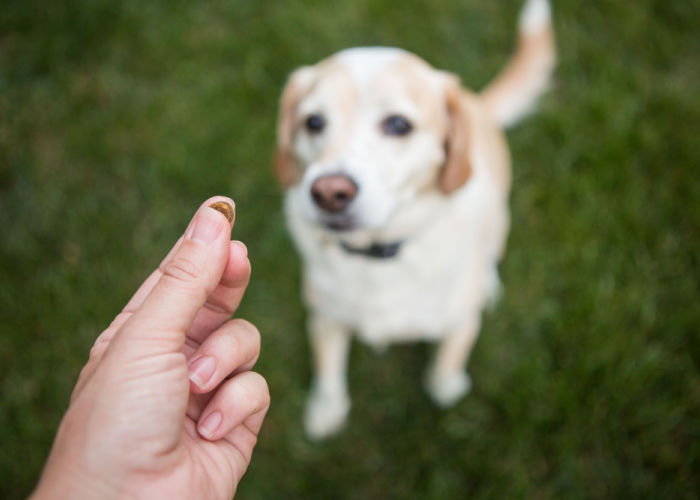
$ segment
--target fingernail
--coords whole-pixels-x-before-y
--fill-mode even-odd
[[[217,237],[223,228],[223,223],[218,215],[214,216],[213,212],[209,212],[206,210],[201,210],[196,219],[190,236],[190,239],[207,245],[213,242]]]
[[[211,439],[218,428],[222,421],[222,416],[221,412],[217,410],[212,413],[205,418],[204,421],[200,422],[198,426],[198,430],[201,435],[207,439]]]
[[[215,359],[211,356],[206,356],[199,358],[190,363],[189,370],[190,370],[189,379],[196,385],[201,388],[205,388],[204,387],[214,374],[216,367]]]
[[[232,221],[235,213],[235,210],[233,206],[227,202],[223,201],[218,201],[209,205],[209,207],[222,213],[227,219],[229,223]]]

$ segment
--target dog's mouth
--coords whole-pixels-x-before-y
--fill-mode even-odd
[[[319,224],[331,231],[337,232],[350,231],[357,228],[355,220],[352,216],[344,214],[339,214],[335,215],[327,215],[322,217]]]

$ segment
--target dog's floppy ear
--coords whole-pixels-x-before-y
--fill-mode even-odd
[[[296,109],[302,97],[308,89],[312,80],[314,71],[313,67],[302,67],[294,72],[289,78],[281,96],[277,130],[277,149],[275,157],[275,173],[280,183],[285,187],[293,185],[300,177],[294,156],[292,145],[295,128]]]
[[[462,88],[459,79],[453,75],[447,75],[446,90],[446,102],[449,121],[449,127],[445,145],[446,153],[446,160],[440,177],[440,187],[444,193],[449,194],[464,185],[471,175],[472,169],[470,155],[473,144],[472,138],[473,132],[473,126],[471,118],[471,113]]]

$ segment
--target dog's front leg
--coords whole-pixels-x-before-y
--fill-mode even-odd
[[[471,380],[466,370],[466,366],[471,352],[479,333],[480,323],[480,315],[476,313],[461,325],[448,333],[439,346],[432,365],[428,371],[425,383],[427,391],[434,401],[440,405],[446,407],[454,404],[471,389]]]
[[[350,343],[350,330],[334,321],[312,313],[309,323],[309,331],[314,364],[314,377],[306,409],[305,422],[306,431],[310,438],[320,439],[336,433],[342,426],[350,408],[350,399],[348,395],[346,375],[347,371],[347,360]]]

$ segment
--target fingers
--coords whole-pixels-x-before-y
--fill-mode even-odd
[[[256,327],[247,321],[240,319],[233,319],[224,324],[207,338],[201,345],[189,358],[190,388],[193,393],[206,393],[217,387],[222,381],[233,373],[250,370],[257,360],[260,350],[260,335]]]
[[[221,280],[217,287],[209,298],[205,305],[215,310],[219,309],[230,315],[234,313],[240,302],[250,279],[251,269],[250,263],[247,256],[248,252],[247,247],[241,241],[230,241],[229,257]]]
[[[213,441],[225,438],[241,438],[240,433],[236,432],[237,428],[242,425],[252,437],[257,436],[270,403],[269,389],[265,380],[262,376],[254,372],[246,371],[235,376],[223,384],[211,399],[201,414],[197,424],[197,429],[200,435],[206,439]],[[252,452],[253,439],[250,447]]]
[[[231,317],[238,307],[247,287],[251,273],[251,265],[248,259],[246,246],[238,241],[231,241],[229,248],[229,257],[220,282],[216,288],[209,297],[203,308],[198,312],[188,332],[188,338],[198,343],[202,343],[207,336]]]
[[[123,339],[139,339],[141,343],[139,355],[146,355],[150,352],[175,352],[180,350],[184,342],[185,334],[199,311],[219,284],[226,268],[230,252],[230,236],[231,224],[225,215],[209,206],[215,199],[210,199],[197,212],[179,244],[174,247],[161,269],[159,279],[149,278],[135,295],[126,311],[127,315],[133,311],[117,334]],[[226,199],[233,211],[233,201]]]
[[[265,379],[257,373],[249,371],[257,360],[260,350],[260,336],[256,327],[245,320],[233,319],[226,323],[213,333],[191,354],[189,359],[191,399],[187,414],[197,422],[197,432],[206,439],[214,441],[225,439],[238,450],[245,459],[249,460],[270,401],[269,391]]]
[[[205,304],[196,315],[187,335],[198,345],[213,331],[229,319],[239,305],[248,283],[251,269],[250,262],[247,257],[247,247],[240,241],[229,241],[228,258],[219,282]],[[215,203],[219,208],[226,209],[226,204],[231,203],[230,199],[222,197],[213,197],[204,202],[189,223],[184,235],[176,243],[155,271],[143,283],[106,330],[102,332],[91,349],[89,359],[80,376],[74,394],[78,393],[80,388],[99,362],[115,334],[133,315],[139,309],[161,279],[169,263],[178,253],[187,236],[192,234],[194,225],[201,210]],[[235,214],[229,224],[232,225],[235,219]]]
[[[231,317],[239,306],[248,284],[251,273],[251,265],[247,255],[247,247],[241,241],[229,241],[229,257],[219,284],[209,297],[206,304],[197,314],[188,332],[188,337],[200,344],[209,333],[210,333]],[[103,342],[109,343],[115,332],[119,330],[140,306],[163,274],[164,268],[180,244],[183,238],[181,238],[178,243],[163,261],[157,270],[152,273],[130,300],[128,304],[103,333],[96,339],[96,344]]]

